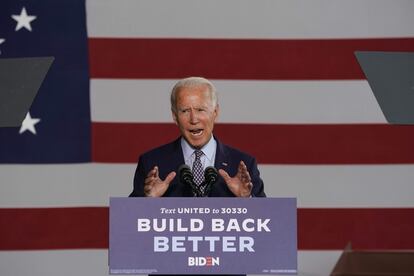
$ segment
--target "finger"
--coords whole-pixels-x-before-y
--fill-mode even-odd
[[[164,181],[168,186],[174,178],[175,178],[176,174],[175,172],[170,172],[167,176]]]
[[[155,174],[150,174],[145,178],[144,183],[146,185],[152,185],[153,183],[156,179],[154,175]]]
[[[149,187],[150,187],[154,186],[155,182],[153,178],[152,177],[150,178],[145,179],[144,186],[144,188],[148,186]]]
[[[250,182],[246,183],[244,183],[241,194],[242,197],[250,197],[252,193],[253,184]]]
[[[154,178],[152,177],[145,179],[144,188],[144,192],[148,193],[146,192],[148,192],[154,187],[155,183]]]
[[[244,175],[246,173],[247,169],[247,168],[244,162],[242,161],[241,160],[238,167],[238,171],[237,173],[240,177]]]
[[[252,182],[247,182],[249,183],[245,183],[245,187],[250,191],[252,190],[253,186]]]
[[[243,169],[244,162],[242,161],[240,161],[239,164],[238,169],[238,173],[241,173]]]
[[[152,177],[154,177],[156,173],[156,167],[155,167],[149,171],[147,175],[147,178]]]
[[[247,167],[244,162],[245,161],[240,161],[239,165],[239,169],[242,173],[247,172]]]
[[[158,178],[159,176],[159,171],[158,166],[156,166],[154,167],[155,173],[155,178]]]
[[[145,185],[144,187],[144,191],[146,194],[149,193],[152,189],[152,185]]]
[[[251,178],[249,173],[247,167],[243,161],[240,161],[238,169],[238,174],[242,182],[245,183],[251,182]]]
[[[222,176],[226,183],[228,183],[231,179],[231,178],[227,172],[222,169],[218,169],[220,170],[218,171],[221,176]]]
[[[151,181],[147,182],[146,180],[146,183],[144,185],[144,192],[145,196],[150,196],[152,190],[154,186],[155,181]],[[153,180],[153,177],[149,177],[151,178],[148,178],[145,180],[149,179]]]
[[[243,175],[243,182],[245,183],[249,183],[251,182],[251,178],[249,172],[248,173],[247,169]]]

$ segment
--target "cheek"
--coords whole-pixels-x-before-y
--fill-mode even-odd
[[[184,131],[185,130],[191,127],[191,124],[186,120],[180,120],[178,124],[177,124],[180,129]]]
[[[211,128],[213,128],[215,122],[215,118],[213,117],[212,119],[211,116],[207,122],[207,125]]]
[[[184,117],[182,116],[177,116],[176,119],[176,123],[177,125],[181,125],[185,124],[186,121]]]

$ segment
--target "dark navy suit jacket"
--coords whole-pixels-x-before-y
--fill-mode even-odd
[[[129,197],[144,197],[144,181],[148,173],[154,166],[158,166],[160,178],[164,180],[167,175],[174,170],[177,174],[171,183],[167,191],[163,196],[168,197],[192,197],[193,193],[190,187],[180,183],[178,175],[178,168],[185,163],[180,141],[179,137],[177,140],[147,152],[140,156],[134,178],[134,188]],[[241,160],[243,160],[247,167],[253,184],[252,192],[252,196],[257,197],[265,197],[263,182],[260,177],[256,161],[254,158],[238,150],[225,145],[216,138],[217,146],[215,160],[215,169],[223,169],[232,177],[237,173],[238,167]],[[219,175],[218,182],[213,187],[209,195],[211,197],[233,197],[235,196],[228,188],[223,178]]]
[[[178,175],[178,169],[181,165],[185,163],[180,141],[179,137],[177,140],[147,152],[140,156],[134,178],[134,187],[133,192],[129,195],[132,197],[139,197],[144,196],[144,181],[148,173],[154,166],[158,166],[159,170],[159,175],[162,180],[172,171],[177,172],[177,174],[171,183],[168,189],[164,195],[166,197],[193,197],[191,187],[180,183]],[[255,158],[238,150],[225,145],[217,139],[217,148],[215,158],[215,169],[223,169],[232,177],[237,173],[238,167],[241,160],[245,163],[250,174],[253,184],[252,197],[265,197],[263,182],[260,177]],[[223,178],[219,176],[218,182],[213,186],[209,195],[211,197],[233,197],[235,196],[228,188]]]

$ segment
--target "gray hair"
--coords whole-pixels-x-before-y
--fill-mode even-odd
[[[218,99],[216,89],[212,83],[208,80],[202,77],[190,77],[179,80],[176,84],[175,84],[171,92],[170,100],[171,104],[171,108],[172,112],[176,113],[176,96],[179,91],[183,88],[194,87],[206,86],[207,87],[210,94],[213,105],[213,107],[216,107],[218,103]]]

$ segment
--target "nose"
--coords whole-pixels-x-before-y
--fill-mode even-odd
[[[197,124],[198,122],[198,117],[196,113],[198,113],[194,110],[191,110],[190,113],[190,123],[193,124]]]

